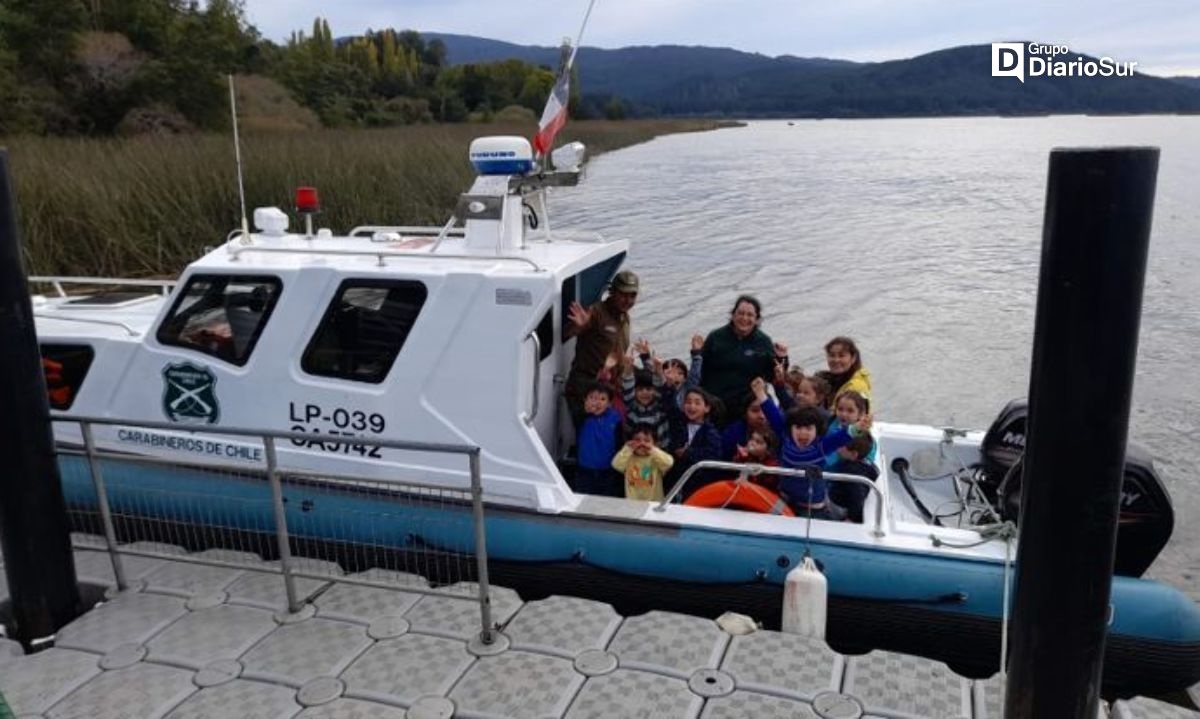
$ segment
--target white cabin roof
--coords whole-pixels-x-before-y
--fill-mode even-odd
[[[312,237],[291,233],[280,236],[252,233],[248,244],[236,238],[191,264],[191,270],[246,272],[250,270],[279,270],[318,266],[323,268],[334,267],[355,273],[421,275],[441,275],[465,273],[527,275],[531,273],[561,275],[628,249],[627,241],[608,241],[594,233],[556,232],[547,240],[545,235],[529,235],[523,247],[502,250],[471,248],[461,234],[449,236],[438,242],[436,236],[438,228],[421,228],[420,233],[378,232],[373,235],[338,236],[330,234],[317,234]]]

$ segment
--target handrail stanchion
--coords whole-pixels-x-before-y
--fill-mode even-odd
[[[266,460],[268,477],[272,495],[272,503],[281,570],[284,580],[289,613],[297,613],[301,608],[297,596],[293,574],[289,538],[280,479],[274,438],[270,436],[262,436]]]
[[[105,542],[112,566],[118,591],[126,591],[128,585],[118,547],[115,530],[105,483],[96,453],[94,439],[91,424],[87,422],[79,422],[89,469],[96,495],[105,537]]]
[[[490,589],[486,543],[486,529],[484,521],[483,498],[481,479],[481,451],[477,446],[469,455],[470,477],[477,569],[482,630],[480,640],[485,646],[494,643],[494,630],[492,624]]]

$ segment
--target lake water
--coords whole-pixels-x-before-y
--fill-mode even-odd
[[[754,293],[765,303],[763,330],[791,347],[791,357],[809,370],[823,368],[823,342],[840,333],[856,338],[872,377],[879,419],[986,428],[1006,401],[1027,393],[1048,157],[1051,148],[1109,145],[1152,145],[1162,148],[1130,436],[1150,447],[1176,503],[1176,534],[1150,573],[1200,597],[1200,459],[1200,431],[1195,415],[1200,397],[1200,297],[1200,117],[1052,117],[765,122],[715,132],[669,136],[594,159],[581,186],[554,194],[551,208],[554,225],[590,229],[632,242],[629,265],[642,276],[643,290],[634,314],[634,335],[647,337],[665,356],[686,356],[688,337],[723,325],[737,293]]]

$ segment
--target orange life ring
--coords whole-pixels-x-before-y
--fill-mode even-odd
[[[794,517],[794,513],[787,504],[779,495],[764,487],[748,482],[740,482],[736,480],[725,480],[708,484],[689,496],[683,503],[688,506],[716,508],[729,508],[746,511]]]

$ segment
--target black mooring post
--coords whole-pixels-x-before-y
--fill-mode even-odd
[[[0,472],[0,550],[3,554],[16,638],[26,644],[53,634],[77,615],[80,604],[64,499],[54,452],[47,393],[25,273],[22,263],[7,151],[0,148],[0,456],[4,465]]]
[[[1018,718],[1095,719],[1097,712],[1115,549],[1115,538],[1159,151],[1155,148],[1054,149],[1050,158],[1029,395],[1029,412],[1005,717]]]

